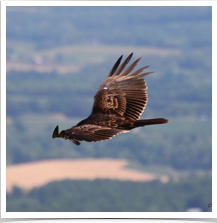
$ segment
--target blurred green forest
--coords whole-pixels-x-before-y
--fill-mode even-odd
[[[122,182],[114,180],[96,180],[92,181],[82,180],[78,181],[70,180],[66,180],[59,182],[52,182],[40,188],[36,188],[27,193],[25,193],[16,186],[12,194],[7,194],[7,211],[31,212],[33,210],[37,212],[116,212],[183,212],[189,210],[193,207],[199,207],[203,211],[209,212],[212,209],[208,207],[211,199],[211,180],[209,176],[204,178],[192,178],[192,181],[183,180],[179,182],[166,184],[162,184],[158,181],[154,181],[149,183],[137,183],[128,181]]]
[[[86,182],[67,181],[56,183],[52,183],[44,187],[33,190],[24,196],[22,191],[16,195],[16,191],[7,197],[7,211],[63,211],[62,206],[52,206],[52,194],[48,199],[46,208],[40,198],[41,194],[45,194],[48,188],[58,189],[63,200],[65,196],[73,197],[81,192],[78,185],[83,185],[85,192],[89,187],[88,197],[92,192],[94,187],[103,189],[107,184],[112,187],[107,189],[104,201],[94,200],[96,206],[91,207],[85,206],[82,210],[79,201],[85,197],[77,198],[78,205],[72,211],[184,211],[190,207],[201,207],[203,211],[208,211],[205,201],[208,192],[209,196],[207,203],[211,203],[211,184],[202,192],[202,186],[198,182],[206,181],[204,174],[198,178],[198,171],[204,171],[210,175],[212,167],[212,7],[13,7],[9,6],[7,10],[7,65],[16,64],[41,67],[46,65],[53,66],[72,66],[76,67],[75,71],[62,74],[55,70],[47,73],[34,70],[25,71],[17,69],[8,69],[6,79],[7,139],[7,165],[46,159],[61,158],[103,157],[124,158],[139,166],[141,171],[149,166],[161,165],[162,169],[170,167],[178,171],[185,171],[193,174],[194,178],[183,183],[162,185],[158,181],[149,184],[139,183],[103,181]],[[149,65],[148,71],[156,71],[146,77],[148,88],[148,104],[141,118],[152,118],[163,117],[169,119],[169,124],[135,129],[131,133],[118,135],[111,140],[95,143],[82,142],[81,146],[77,147],[69,141],[51,138],[53,130],[57,124],[62,129],[69,128],[88,116],[92,108],[94,94],[120,55],[124,54],[124,59],[132,52],[134,52],[133,60],[143,56],[137,68]],[[126,193],[130,194],[131,188],[137,188],[152,200],[161,199],[156,191],[161,191],[161,186],[165,189],[162,200],[143,209],[147,200],[137,195],[137,202],[129,206],[124,206],[121,195],[114,194],[115,199],[109,202],[109,197],[117,190],[113,187],[126,188]],[[182,188],[195,187],[201,191],[193,195],[189,192],[183,197],[178,192]],[[163,199],[180,199],[180,204],[171,204],[166,206]],[[75,194],[64,194],[64,187],[66,187]],[[148,48],[154,49],[152,53],[148,53]],[[160,54],[161,49],[168,53]],[[70,47],[76,50],[69,52]],[[111,209],[111,203],[116,205]],[[131,198],[127,202],[132,201],[133,193]],[[173,193],[169,194],[172,187]],[[148,192],[144,188],[149,187]],[[103,205],[100,203],[108,201]],[[76,188],[72,189],[73,184]]]

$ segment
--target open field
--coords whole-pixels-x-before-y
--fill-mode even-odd
[[[146,182],[158,179],[163,183],[167,183],[169,181],[169,177],[165,175],[158,176],[150,173],[141,172],[124,167],[128,165],[128,161],[123,159],[104,159],[84,159],[66,160],[68,159],[60,160],[50,160],[21,164],[8,166],[6,172],[7,176],[6,183],[6,187],[8,192],[12,191],[13,186],[17,186],[23,189],[28,191],[35,187],[39,187],[53,181],[58,181],[66,179],[82,180],[107,179],[125,181],[142,181]]]
[[[180,56],[182,52],[178,49],[160,48],[149,47],[123,46],[117,46],[95,45],[80,45],[72,46],[74,45],[58,47],[52,49],[40,50],[34,50],[33,47],[27,47],[26,52],[23,52],[23,47],[18,46],[14,46],[14,44],[9,42],[7,47],[13,51],[7,60],[7,64],[6,67],[7,71],[15,71],[26,72],[35,71],[41,73],[47,73],[56,72],[61,74],[78,72],[83,66],[99,63],[105,62],[109,57],[113,56],[118,58],[122,53],[126,56],[132,52],[138,55],[142,56],[148,55],[152,56],[152,55],[161,57],[176,56]],[[15,61],[14,58],[18,58]]]

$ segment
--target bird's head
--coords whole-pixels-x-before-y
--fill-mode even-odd
[[[66,134],[66,131],[68,130],[62,130],[59,134],[59,129],[57,125],[53,132],[52,138],[58,138],[56,137],[61,138],[62,138],[71,140],[74,144],[79,145],[80,145],[80,142],[79,141],[75,139],[71,136],[68,134]]]

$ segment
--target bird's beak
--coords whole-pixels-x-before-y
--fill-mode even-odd
[[[59,137],[60,137],[64,138],[65,134],[65,133],[64,129],[63,132],[62,130],[58,136]]]
[[[59,133],[58,127],[57,125],[53,132],[52,138],[54,138],[58,137],[58,133],[59,135],[58,131]]]
[[[59,130],[57,125],[56,128],[55,128],[53,133],[52,138],[60,137],[64,138],[65,134],[65,131],[64,130],[60,132],[60,133],[59,135]]]

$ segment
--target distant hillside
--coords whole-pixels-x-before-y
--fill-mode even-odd
[[[211,35],[212,7],[140,7],[72,7],[23,7],[7,7],[7,41],[19,41],[27,43],[33,43],[34,47],[42,49],[57,46],[74,44],[109,45],[122,45],[127,46],[131,45],[155,47],[176,47],[181,45],[186,47],[211,46],[211,40],[206,38],[207,35]]]

